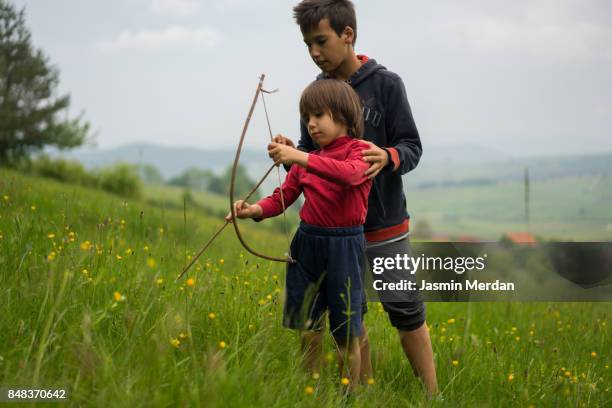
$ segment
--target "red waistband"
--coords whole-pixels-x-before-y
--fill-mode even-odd
[[[400,224],[385,228],[373,231],[365,232],[365,237],[368,242],[374,242],[385,241],[409,232],[409,218]]]

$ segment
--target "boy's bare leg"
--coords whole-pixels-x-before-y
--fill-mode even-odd
[[[366,384],[368,380],[373,377],[373,370],[371,360],[369,338],[367,330],[365,324],[362,323],[361,331],[361,335],[359,338],[359,342],[361,362],[360,375],[360,380],[362,384]]]
[[[337,338],[336,342],[338,349],[339,365],[339,369],[341,377],[348,377],[349,381],[348,389],[351,390],[355,389],[359,384],[361,360],[361,355],[359,338],[354,338],[348,341],[348,346],[346,339],[339,343]]]
[[[321,359],[323,350],[322,345],[323,342],[322,333],[317,331],[301,332],[302,344],[302,350],[304,354],[303,367],[310,373],[320,373]]]
[[[413,370],[416,376],[421,378],[425,386],[429,396],[436,394],[438,390],[437,386],[436,373],[431,342],[428,329],[426,323],[416,329],[411,331],[406,331],[400,330],[398,331],[402,347],[411,364]]]

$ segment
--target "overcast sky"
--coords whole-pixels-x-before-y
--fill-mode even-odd
[[[43,49],[61,73],[61,91],[72,94],[72,115],[82,112],[98,132],[97,143],[101,148],[142,141],[174,146],[225,147],[236,146],[260,73],[267,73],[266,87],[281,89],[267,100],[273,130],[294,138],[298,136],[298,103],[300,92],[317,74],[291,13],[295,1],[265,0],[17,0],[15,4],[26,7],[26,17],[35,45]],[[477,144],[517,156],[524,155],[612,151],[612,3],[608,0],[434,1],[383,1],[357,0],[358,36],[356,51],[372,57],[403,78],[425,149],[429,145],[446,146]],[[248,136],[247,145],[263,148],[268,137],[262,109],[257,109]]]

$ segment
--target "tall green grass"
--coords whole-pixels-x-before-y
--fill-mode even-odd
[[[347,400],[343,398],[331,342],[325,343],[325,366],[317,381],[301,371],[298,340],[294,332],[281,328],[284,265],[259,260],[243,252],[229,227],[181,282],[173,280],[201,244],[223,222],[192,211],[169,210],[99,192],[0,170],[0,387],[43,388],[67,388],[71,406],[185,406],[336,407],[343,404],[359,407],[426,405],[439,406],[605,406],[610,404],[610,304],[577,303],[471,304],[430,303],[427,310],[442,397],[428,402],[399,346],[399,341],[380,305],[372,303],[366,319],[372,344],[376,383],[360,389]],[[286,251],[286,237],[245,222],[247,239],[265,253],[280,255]]]

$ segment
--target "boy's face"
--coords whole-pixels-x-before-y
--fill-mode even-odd
[[[319,22],[318,26],[308,32],[303,33],[303,38],[308,48],[309,53],[312,59],[319,68],[326,73],[333,75],[350,56],[352,47],[353,36],[354,32],[350,27],[346,27],[339,37],[331,26],[328,19],[324,18]]]
[[[348,134],[347,127],[340,123],[334,121],[329,112],[316,112],[308,114],[308,119],[307,126],[309,134],[315,143],[322,147],[325,147],[338,137]]]

